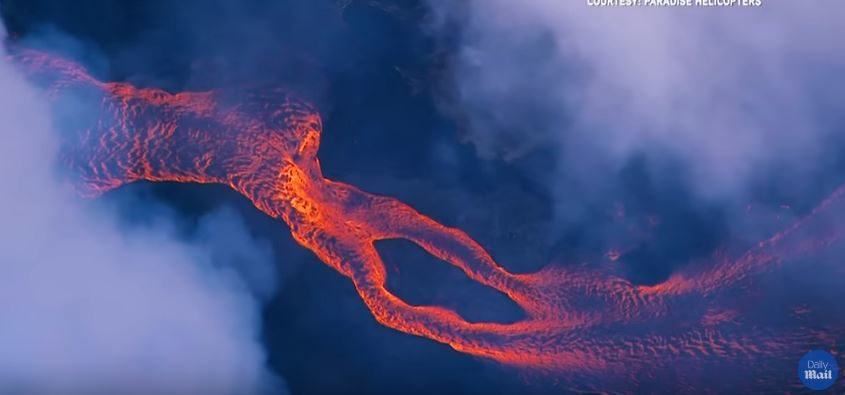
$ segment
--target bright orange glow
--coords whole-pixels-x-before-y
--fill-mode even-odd
[[[124,83],[106,83],[95,80],[77,64],[49,55],[29,50],[15,50],[12,59],[59,106],[65,98],[96,98],[97,110],[66,137],[61,159],[79,176],[82,189],[93,196],[138,180],[226,184],[249,199],[259,210],[286,223],[296,241],[353,282],[358,293],[377,321],[388,327],[450,345],[455,350],[517,366],[559,371],[582,372],[585,366],[619,369],[619,379],[629,382],[651,369],[652,361],[685,361],[709,357],[731,361],[754,355],[757,361],[766,356],[790,356],[795,344],[815,344],[830,337],[828,333],[784,330],[770,331],[754,326],[740,328],[750,304],[732,304],[733,292],[748,285],[748,278],[778,266],[786,259],[824,247],[839,236],[829,228],[813,231],[813,239],[794,236],[822,211],[841,201],[842,188],[820,205],[815,212],[736,259],[716,256],[714,264],[698,272],[683,272],[656,286],[636,286],[612,272],[613,268],[551,267],[533,274],[513,274],[497,264],[483,248],[462,230],[446,227],[397,200],[364,192],[353,186],[323,178],[317,155],[322,129],[321,117],[311,105],[280,89],[170,93],[156,89],[140,89]],[[385,289],[386,269],[374,246],[375,240],[407,238],[438,258],[463,270],[470,278],[505,294],[527,312],[524,320],[509,324],[467,322],[455,312],[436,306],[411,306]]]

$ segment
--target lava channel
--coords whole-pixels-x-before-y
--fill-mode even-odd
[[[367,193],[353,186],[323,177],[317,155],[322,129],[321,117],[313,105],[285,89],[265,87],[176,93],[96,80],[82,66],[54,55],[22,48],[10,48],[10,60],[42,90],[56,109],[67,103],[85,102],[95,110],[80,113],[63,129],[60,159],[77,177],[80,192],[92,197],[134,181],[206,183],[225,184],[250,200],[262,212],[287,224],[295,240],[349,280],[376,320],[387,327],[447,344],[458,351],[526,369],[556,372],[573,388],[611,390],[663,382],[675,383],[677,391],[717,387],[720,380],[733,375],[752,386],[760,383],[743,377],[745,365],[768,361],[782,361],[753,370],[754,376],[779,378],[794,374],[793,364],[813,346],[841,347],[843,332],[842,320],[827,323],[806,306],[772,306],[789,319],[771,321],[760,309],[760,301],[778,291],[757,285],[788,263],[829,250],[839,239],[841,226],[830,213],[842,212],[842,187],[811,214],[737,257],[714,255],[712,263],[697,271],[686,270],[655,286],[636,286],[608,269],[554,265],[533,274],[514,274],[497,264],[484,248],[461,230],[442,225],[396,199]],[[471,279],[502,292],[522,308],[526,318],[513,324],[469,322],[453,311],[441,307],[410,305],[386,289],[386,268],[373,243],[385,239],[407,239],[434,256],[461,269]],[[814,270],[827,270],[828,276],[845,277],[842,265],[829,267],[820,262]],[[774,380],[772,389],[792,383]]]

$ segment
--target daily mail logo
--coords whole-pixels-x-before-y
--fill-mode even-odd
[[[829,353],[819,350],[814,350],[806,354],[801,360],[798,367],[800,379],[804,385],[811,389],[818,390],[827,389],[835,383],[838,375],[838,366],[835,358]]]

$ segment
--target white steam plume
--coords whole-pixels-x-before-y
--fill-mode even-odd
[[[763,0],[759,7],[590,7],[585,0],[470,0],[463,2],[431,0],[436,34],[456,26],[460,56],[453,62],[454,93],[469,119],[469,137],[481,154],[514,157],[538,147],[555,146],[561,160],[558,176],[586,178],[585,188],[597,188],[633,156],[640,154],[679,161],[698,196],[707,199],[735,198],[744,195],[754,180],[774,171],[775,166],[797,179],[825,164],[820,159],[832,136],[833,124],[845,106],[845,80],[842,75],[845,64],[844,26],[845,2],[830,0],[807,1]],[[574,201],[588,191],[557,191],[561,201]]]
[[[163,217],[147,226],[128,227],[120,223],[114,212],[94,202],[82,201],[53,174],[57,140],[50,119],[51,112],[33,87],[8,63],[0,48],[0,172],[4,177],[0,193],[0,393],[65,394],[248,394],[282,391],[281,382],[267,370],[265,352],[260,341],[260,303],[273,291],[275,273],[269,246],[252,238],[234,212],[225,210],[204,217],[195,236],[177,237],[173,221]]]

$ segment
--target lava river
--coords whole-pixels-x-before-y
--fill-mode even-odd
[[[561,378],[567,387],[582,390],[656,389],[660,383],[671,383],[673,390],[718,389],[728,379],[755,388],[782,388],[796,385],[794,366],[804,353],[815,347],[841,353],[844,330],[841,319],[830,319],[836,307],[817,307],[812,300],[781,298],[780,278],[809,270],[824,274],[825,278],[845,278],[844,266],[823,258],[834,254],[840,237],[843,189],[838,190],[812,213],[744,253],[716,252],[707,264],[693,265],[655,286],[634,286],[611,269],[555,265],[533,274],[514,274],[497,264],[487,251],[461,230],[446,227],[397,200],[364,192],[356,187],[324,178],[317,155],[322,129],[321,116],[311,104],[282,89],[262,87],[176,93],[155,89],[140,89],[125,83],[97,81],[78,64],[44,52],[11,48],[9,57],[59,110],[68,103],[89,102],[95,110],[63,123],[61,162],[73,172],[83,193],[92,197],[134,181],[209,183],[225,184],[249,199],[259,210],[286,223],[297,242],[317,255],[320,260],[351,280],[358,294],[379,323],[405,333],[424,337],[449,345],[455,350],[531,371],[540,371]],[[408,239],[438,258],[461,269],[471,279],[502,292],[524,310],[526,318],[513,324],[470,322],[442,307],[410,305],[386,289],[386,269],[373,243],[385,239]]]

